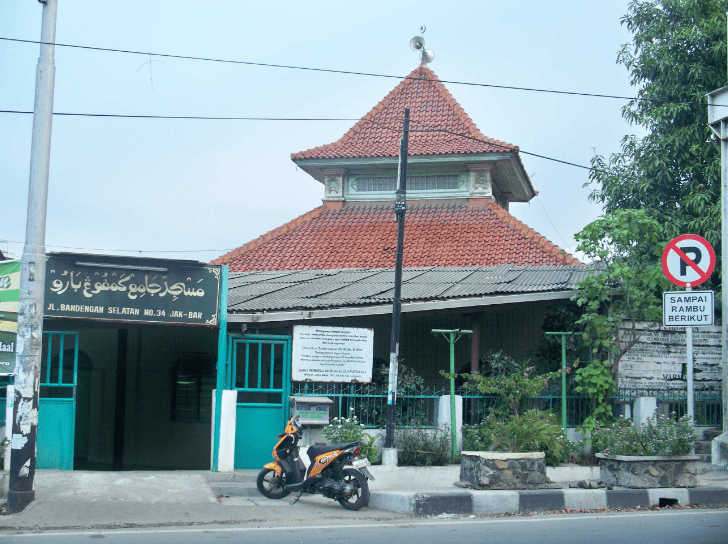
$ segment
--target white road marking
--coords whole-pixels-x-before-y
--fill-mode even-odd
[[[102,534],[125,535],[134,534],[217,533],[234,532],[238,533],[272,531],[294,531],[372,528],[385,528],[415,526],[429,526],[476,524],[482,525],[500,523],[571,521],[589,519],[622,518],[637,517],[683,515],[705,516],[712,515],[728,515],[728,510],[684,510],[665,512],[633,512],[614,514],[607,512],[600,514],[555,514],[527,517],[516,516],[507,518],[479,519],[461,519],[457,520],[429,518],[424,520],[414,520],[379,523],[373,520],[369,523],[330,525],[296,525],[261,527],[197,526],[191,527],[120,529],[99,529],[59,531],[47,531],[32,529],[25,532],[11,532],[4,529],[0,530],[0,536],[8,536],[16,538],[27,537],[54,537]]]

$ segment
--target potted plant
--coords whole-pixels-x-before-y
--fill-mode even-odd
[[[599,460],[601,478],[604,483],[633,488],[680,487],[695,487],[697,483],[697,463],[699,456],[691,455],[695,442],[695,432],[690,418],[686,415],[678,419],[674,411],[670,416],[656,415],[639,426],[628,419],[620,418],[611,424],[602,426],[598,425],[592,433],[592,442],[597,452],[596,456]]]

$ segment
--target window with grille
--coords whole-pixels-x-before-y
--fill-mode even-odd
[[[454,175],[419,175],[407,176],[407,189],[414,191],[445,190],[459,189],[461,184],[458,174]],[[394,192],[396,189],[397,177],[357,177],[354,183],[355,190],[358,192]]]

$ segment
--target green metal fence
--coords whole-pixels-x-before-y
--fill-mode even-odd
[[[364,384],[293,382],[292,394],[298,396],[324,396],[334,400],[330,417],[350,417],[354,415],[368,428],[383,428],[386,420],[386,386]],[[414,392],[408,392],[398,395],[395,413],[395,422],[398,427],[408,426],[435,427],[439,397],[450,393],[447,388],[426,387]],[[686,413],[687,399],[684,391],[653,390],[648,391],[623,389],[610,399],[614,416],[631,414],[635,397],[656,397],[659,412],[667,415],[674,412],[680,417]],[[695,392],[695,423],[699,426],[722,427],[722,400],[720,391]],[[496,396],[474,394],[470,391],[459,391],[463,398],[463,424],[477,424],[492,410],[496,402]],[[568,427],[579,427],[590,414],[590,403],[587,397],[571,393],[566,396]],[[527,409],[551,410],[555,415],[560,413],[562,400],[560,392],[555,388],[535,397],[528,398]]]
[[[465,393],[463,397],[463,424],[477,424],[485,417],[496,404],[496,396],[488,396],[474,395]],[[578,395],[570,395],[566,397],[567,407],[567,426],[572,427],[580,426],[589,414],[589,399]],[[562,399],[560,395],[546,394],[527,399],[526,409],[551,410],[558,419],[561,409]]]
[[[662,389],[646,390],[621,389],[615,398],[623,402],[631,402],[638,397],[652,397],[657,399],[657,409],[660,414],[668,415],[674,413],[676,417],[681,417],[687,413],[687,391],[677,389],[667,390]],[[718,390],[694,391],[694,420],[696,426],[722,427],[723,422],[722,415],[722,392]]]
[[[367,384],[343,383],[292,382],[292,396],[325,396],[334,400],[330,416],[344,418],[354,416],[368,428],[384,428],[386,421],[387,399],[387,387]],[[416,426],[426,428],[436,427],[437,408],[440,396],[448,394],[444,388],[423,388],[415,393],[405,393],[397,395],[395,414],[395,424],[399,427]]]
[[[658,412],[667,415],[675,413],[678,418],[687,413],[687,400],[685,391],[667,391],[663,390],[651,391],[620,390],[610,401],[614,416],[631,415],[634,401],[638,397],[653,397],[657,399]],[[695,426],[722,427],[722,400],[720,391],[695,392],[694,402],[695,410]],[[496,396],[469,395],[466,391],[463,396],[463,423],[476,424],[481,421],[495,405]],[[567,408],[567,427],[579,427],[590,414],[590,402],[588,398],[580,395],[569,394],[566,398]],[[551,392],[527,399],[527,409],[551,410],[557,415],[561,409],[561,395]]]

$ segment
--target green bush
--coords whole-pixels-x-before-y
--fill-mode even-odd
[[[611,364],[607,361],[595,361],[587,366],[577,369],[575,375],[575,392],[588,396],[590,400],[590,415],[583,421],[582,429],[589,433],[593,432],[598,421],[607,422],[613,419],[612,407],[609,403],[609,398],[616,393],[617,389],[615,381],[611,374]]]
[[[368,458],[370,462],[374,464],[380,461],[377,448],[373,445],[377,438],[364,432],[364,425],[360,423],[355,415],[352,415],[348,418],[333,418],[332,423],[323,429],[323,433],[331,444],[337,444],[353,442],[359,442],[361,446],[361,456]],[[350,411],[355,410],[351,407]]]
[[[546,463],[553,467],[565,459],[566,447],[561,427],[553,423],[556,419],[552,413],[535,410],[529,410],[524,413],[507,417],[491,415],[478,425],[463,425],[463,449],[473,451],[526,452],[536,452],[540,451],[546,453]]]
[[[505,368],[505,372],[498,376],[462,374],[461,377],[467,380],[467,388],[476,389],[484,394],[496,395],[497,399],[496,406],[479,425],[463,425],[463,449],[474,451],[494,451],[518,453],[525,452],[545,452],[547,464],[554,466],[565,459],[565,445],[563,431],[559,425],[555,423],[557,419],[550,411],[527,410],[527,398],[536,396],[548,386],[549,382],[561,376],[561,372],[539,374],[526,361],[519,365],[511,365]]]
[[[684,416],[676,420],[674,411],[671,417],[659,415],[649,419],[639,430],[630,419],[621,418],[609,425],[602,426],[598,425],[592,434],[591,440],[597,452],[613,455],[659,456],[674,455],[689,455],[693,448],[696,438],[694,429],[689,417]]]
[[[574,463],[578,463],[584,461],[586,457],[585,450],[584,441],[575,442],[567,440],[566,444],[565,457],[567,461]]]
[[[398,453],[398,465],[405,466],[442,466],[448,464],[451,453],[451,444],[449,434],[436,429],[427,429],[418,427],[396,429],[395,443]]]

